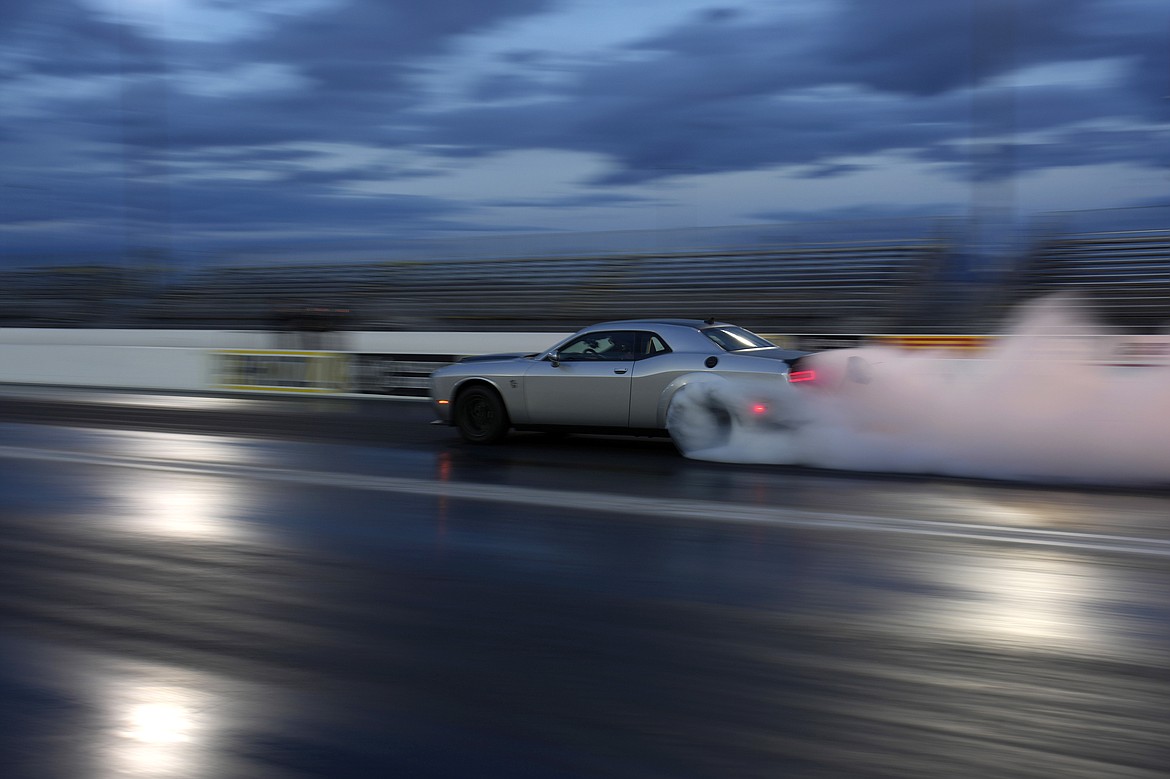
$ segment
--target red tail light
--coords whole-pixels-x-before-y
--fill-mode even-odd
[[[801,370],[789,372],[788,379],[790,383],[807,382],[815,381],[817,377],[816,371],[811,369],[806,370]]]
[[[768,408],[766,404],[761,403],[757,403],[752,406],[752,411],[754,414],[761,415],[767,413]]]

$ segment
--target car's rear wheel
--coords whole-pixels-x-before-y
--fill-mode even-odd
[[[706,397],[701,400],[676,398],[676,402],[671,404],[668,414],[668,431],[677,448],[683,455],[727,445],[732,438],[733,420],[731,413],[713,397]]]
[[[463,439],[469,443],[482,444],[497,443],[505,437],[510,427],[510,422],[502,400],[494,390],[484,386],[476,386],[466,390],[459,395],[456,402],[454,416],[456,426]]]

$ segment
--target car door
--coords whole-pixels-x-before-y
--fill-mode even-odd
[[[661,333],[642,332],[639,344],[641,354],[632,371],[630,426],[634,428],[657,428],[661,426],[659,415],[662,394],[671,381],[680,375],[702,369],[702,355],[675,353]]]
[[[634,343],[633,334],[623,331],[585,333],[561,346],[553,359],[538,360],[528,369],[523,380],[523,390],[529,424],[605,427],[628,427],[633,357],[630,345]]]

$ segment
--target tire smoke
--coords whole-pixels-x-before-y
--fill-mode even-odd
[[[1020,310],[1013,326],[976,357],[941,351],[913,352],[880,347],[827,351],[810,358],[819,378],[813,386],[727,380],[686,386],[677,397],[667,424],[684,454],[690,458],[729,462],[789,464],[848,470],[938,474],[1040,482],[1134,485],[1170,485],[1170,366],[1125,367],[1112,363],[1118,337],[1106,335],[1079,317],[1069,299],[1058,296],[1034,302]],[[749,410],[767,406],[767,415],[753,416]]]

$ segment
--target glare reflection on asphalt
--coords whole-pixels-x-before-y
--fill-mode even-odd
[[[944,569],[941,574],[946,584],[960,589],[965,595],[959,599],[935,600],[933,621],[964,640],[979,644],[1004,644],[1035,649],[1055,648],[1064,651],[1094,652],[1103,648],[1106,637],[1090,609],[1094,594],[1086,589],[1098,576],[1083,563],[1052,554],[1020,552],[1016,554],[992,556],[981,554]]]
[[[230,541],[236,542],[257,540],[255,527],[238,516],[242,505],[248,504],[245,496],[239,493],[239,483],[232,480],[166,473],[138,472],[132,481],[123,483],[118,497],[126,503],[123,510],[113,515],[124,529],[192,540]]]
[[[216,721],[218,709],[213,694],[193,683],[192,672],[166,673],[145,666],[124,678],[109,679],[105,703],[112,727],[108,732],[108,743],[98,753],[108,755],[107,773],[111,776],[156,777],[194,777],[211,775],[208,755],[214,748],[217,733],[223,725]]]
[[[264,463],[265,459],[256,445],[235,437],[140,431],[112,431],[102,443],[102,448],[112,455],[146,461],[176,461],[185,462],[256,465]]]
[[[1057,507],[1038,500],[1032,501],[1003,499],[996,495],[987,495],[965,490],[956,490],[933,494],[914,494],[908,492],[898,497],[902,505],[921,511],[927,517],[956,522],[973,522],[995,526],[1027,528],[1059,527],[1061,523]]]
[[[136,469],[128,473],[129,479],[112,480],[104,485],[105,491],[119,506],[110,515],[117,527],[133,532],[143,532],[182,539],[233,542],[258,540],[255,525],[244,520],[250,502],[241,481]],[[135,431],[117,433],[106,440],[103,447],[112,454],[146,462],[178,462],[256,464],[260,462],[258,454],[235,438]]]
[[[271,711],[260,706],[261,701],[273,701],[271,689],[194,668],[65,648],[51,643],[9,644],[5,645],[10,670],[15,662],[20,669],[22,684],[43,691],[35,700],[69,700],[69,705],[54,710],[64,715],[57,727],[35,735],[55,741],[55,754],[40,756],[26,766],[34,771],[7,775],[83,776],[98,779],[197,779],[238,774],[229,745],[270,722]],[[42,721],[43,712],[28,712],[33,722]],[[70,769],[54,774],[51,769],[71,765]],[[20,763],[2,764],[11,769]]]

